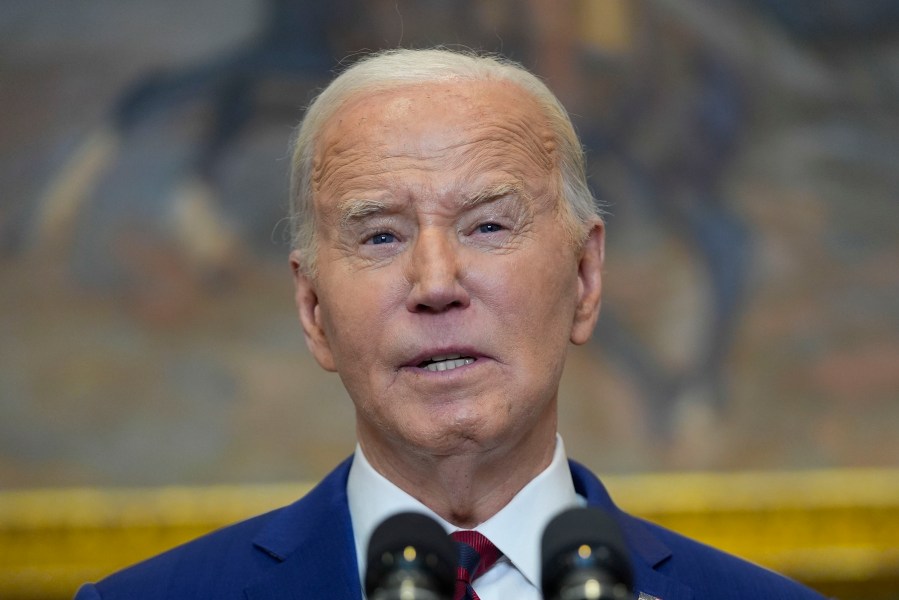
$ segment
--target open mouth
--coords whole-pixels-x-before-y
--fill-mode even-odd
[[[472,357],[463,356],[459,354],[453,354],[449,355],[435,356],[418,364],[418,368],[426,369],[433,372],[450,370],[473,363],[476,359]]]

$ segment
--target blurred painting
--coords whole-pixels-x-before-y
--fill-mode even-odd
[[[292,300],[287,215],[289,137],[318,88],[363,52],[385,48],[446,46],[501,54],[540,73],[569,109],[588,154],[590,181],[608,222],[605,294],[598,330],[587,347],[572,349],[561,392],[560,430],[572,456],[601,472],[896,466],[899,462],[899,27],[899,3],[882,0],[526,0],[197,0],[193,2],[6,0],[0,6],[0,456],[0,486],[119,485],[315,480],[354,449],[353,407],[336,377],[320,371],[305,347]]]

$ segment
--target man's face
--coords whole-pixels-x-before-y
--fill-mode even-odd
[[[308,278],[299,270],[300,256],[292,255],[297,287],[297,301],[308,343],[321,366],[338,372],[356,407],[358,436],[364,447],[400,447],[435,454],[475,452],[515,443],[539,428],[555,433],[557,392],[568,341],[585,342],[595,324],[599,301],[599,270],[602,258],[602,225],[595,224],[584,250],[574,247],[560,218],[555,141],[539,109],[525,93],[508,83],[451,81],[416,85],[351,98],[326,124],[316,145],[313,180],[318,242],[316,277]]]

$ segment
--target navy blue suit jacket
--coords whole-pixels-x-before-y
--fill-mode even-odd
[[[291,505],[219,530],[117,573],[100,582],[81,587],[75,600],[239,600],[311,599],[360,600],[362,596],[346,490],[350,459],[341,464],[307,495]],[[598,479],[584,467],[572,461],[570,467],[577,492],[587,498],[589,504],[609,512],[619,521],[631,551],[637,590],[664,600],[821,600],[821,596],[783,577],[619,511]]]

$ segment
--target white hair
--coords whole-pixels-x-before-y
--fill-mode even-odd
[[[561,198],[559,210],[574,242],[579,245],[586,239],[590,225],[600,214],[595,200],[587,184],[583,151],[566,110],[543,82],[519,64],[497,56],[482,55],[439,48],[422,50],[398,49],[376,53],[359,60],[333,80],[315,99],[308,108],[293,140],[290,199],[290,222],[293,248],[299,250],[302,268],[307,274],[314,275],[316,255],[316,229],[312,181],[313,163],[317,139],[326,122],[352,97],[362,92],[372,92],[409,85],[452,79],[510,82],[532,96],[545,117],[559,147],[558,173]]]

